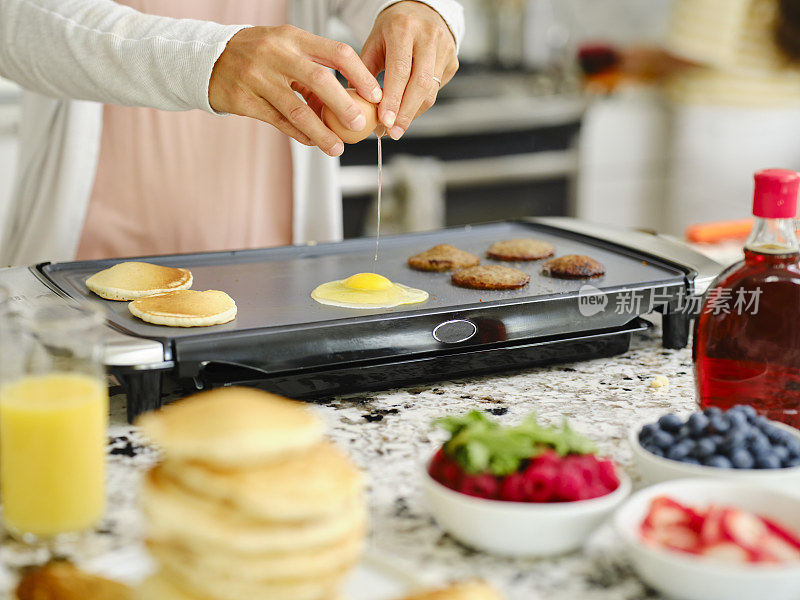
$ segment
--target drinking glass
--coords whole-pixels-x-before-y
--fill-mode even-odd
[[[105,452],[108,415],[108,396],[103,367],[101,333],[104,320],[100,309],[90,304],[79,304],[61,300],[42,301],[16,309],[7,297],[0,307],[0,493],[2,497],[2,518],[7,530],[19,540],[30,543],[55,541],[85,531],[98,523],[105,507]]]

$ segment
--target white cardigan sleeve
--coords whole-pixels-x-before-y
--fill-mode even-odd
[[[350,27],[356,38],[362,41],[366,39],[378,14],[390,6],[403,0],[334,0],[335,13]],[[463,8],[457,0],[417,0],[427,5],[438,12],[448,26],[454,37],[458,48],[464,35],[465,27]]]
[[[208,98],[208,84],[213,66],[231,37],[245,26],[224,26],[211,22],[146,15],[108,0],[0,0],[0,75],[16,82],[28,89],[50,96],[171,110],[201,109],[212,112]]]

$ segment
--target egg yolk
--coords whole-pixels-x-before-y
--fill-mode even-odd
[[[404,304],[413,304],[423,302],[428,299],[428,293],[422,290],[414,289],[399,283],[393,283],[386,277],[373,273],[359,273],[345,279],[324,283],[316,287],[311,293],[311,298],[320,303],[339,307],[371,309],[380,308],[390,308]]]
[[[361,273],[352,276],[343,281],[343,285],[348,288],[360,290],[385,290],[391,288],[393,284],[388,278],[374,273]]]

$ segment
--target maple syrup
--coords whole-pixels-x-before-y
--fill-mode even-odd
[[[744,259],[725,270],[711,285],[704,299],[702,311],[695,323],[693,353],[699,404],[703,408],[716,406],[724,410],[736,404],[750,404],[766,417],[800,428],[800,294],[800,255],[794,225],[800,176],[792,171],[773,169],[756,173],[753,215],[757,218],[744,250]]]

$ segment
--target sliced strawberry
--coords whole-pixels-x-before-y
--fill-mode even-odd
[[[654,529],[658,529],[670,525],[685,525],[699,532],[702,522],[702,518],[696,511],[684,506],[670,498],[661,496],[654,499],[651,503],[650,510],[645,520],[645,525]]]
[[[462,477],[458,491],[471,496],[489,499],[495,499],[499,496],[500,487],[497,478],[489,474],[481,474],[479,475],[466,475]]]
[[[704,546],[712,546],[724,541],[725,537],[722,528],[722,521],[725,511],[724,509],[712,506],[708,509],[700,531],[701,541]]]
[[[525,479],[521,473],[514,473],[503,478],[500,490],[500,499],[515,502],[523,502],[526,500]]]
[[[642,533],[645,538],[661,546],[680,551],[692,553],[697,553],[700,548],[700,538],[698,534],[688,527],[680,525],[671,525],[654,530],[652,529]]]
[[[721,528],[723,537],[740,546],[751,551],[756,551],[760,548],[761,541],[768,535],[769,531],[762,519],[751,513],[736,509],[725,509],[722,511]]]
[[[747,550],[739,546],[732,542],[723,542],[707,545],[702,548],[699,553],[704,556],[728,562],[744,563],[749,562],[753,562],[751,553]]]
[[[800,537],[786,528],[772,520],[761,516],[761,519],[771,534],[778,537],[796,549],[800,551]]]
[[[782,538],[770,533],[762,539],[758,551],[764,558],[760,558],[760,562],[777,562],[781,563],[786,562],[800,561],[800,550]]]

